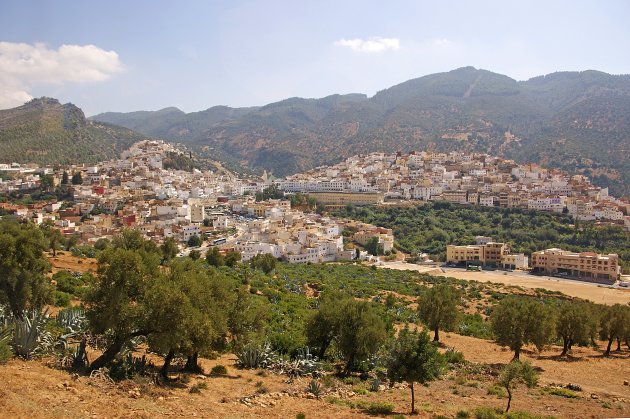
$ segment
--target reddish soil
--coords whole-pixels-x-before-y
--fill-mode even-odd
[[[257,371],[236,369],[234,355],[225,355],[216,360],[201,360],[206,372],[219,363],[227,367],[229,375],[220,377],[172,374],[173,383],[157,386],[147,377],[114,384],[48,367],[45,361],[12,361],[0,368],[0,416],[18,418],[83,417],[112,418],[135,417],[143,418],[174,417],[291,418],[303,411],[307,418],[365,417],[367,412],[347,405],[359,401],[383,401],[395,404],[395,413],[408,414],[410,395],[406,385],[362,395],[369,383],[361,382],[351,387],[335,379],[336,395],[343,402],[331,403],[329,394],[318,400],[308,396],[304,391],[310,379],[302,377],[289,384],[287,377],[271,374],[264,376]],[[630,352],[626,350],[606,359],[593,349],[577,348],[571,361],[556,360],[559,347],[540,355],[527,352],[522,356],[540,370],[539,388],[528,390],[520,387],[515,393],[512,409],[565,418],[584,417],[630,417],[630,387],[622,383],[630,378]],[[506,400],[486,393],[495,380],[496,369],[511,359],[511,354],[491,342],[452,334],[443,334],[444,343],[463,352],[467,360],[484,365],[450,372],[440,380],[426,386],[416,385],[416,401],[420,417],[431,417],[438,414],[454,417],[458,410],[471,410],[478,406],[505,407]],[[565,385],[569,383],[578,384],[584,389],[573,399],[541,393],[542,386]],[[190,393],[190,387],[203,382],[208,387],[197,394]]]

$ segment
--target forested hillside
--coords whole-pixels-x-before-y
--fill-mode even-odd
[[[135,142],[146,138],[145,136],[125,128],[105,123],[86,120],[82,110],[71,104],[60,104],[56,99],[42,98],[33,100],[19,107],[0,111],[0,162],[7,163],[15,162],[24,163],[57,164],[93,163],[118,156],[125,149]]]
[[[334,162],[354,154],[376,151],[451,150],[480,151],[515,159],[521,162],[531,161],[591,175],[599,185],[610,186],[613,193],[629,195],[630,191],[629,149],[630,137],[630,75],[616,76],[594,71],[556,73],[520,82],[506,76],[469,67],[407,81],[379,92],[371,98],[361,94],[335,95],[320,99],[292,98],[258,108],[237,109],[217,107],[187,115],[172,107],[154,113],[104,114],[94,116],[95,120],[119,124],[146,134],[189,143],[253,167],[271,170],[277,175],[283,175]]]

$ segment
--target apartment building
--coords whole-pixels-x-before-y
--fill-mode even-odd
[[[341,206],[349,204],[358,205],[364,205],[379,204],[383,202],[383,193],[363,193],[341,192],[310,192],[309,196],[315,199],[319,203],[332,206],[337,205]]]
[[[604,255],[591,252],[586,252],[576,253],[556,248],[552,248],[532,253],[532,267],[534,271],[550,274],[564,274],[575,277],[598,280],[616,280],[620,275],[621,271],[617,254],[610,254]]]
[[[505,243],[491,242],[487,242],[484,244],[456,246],[458,245],[448,245],[446,259],[448,263],[453,263],[478,264],[494,266],[498,266],[502,263],[503,257],[509,254],[509,248]]]

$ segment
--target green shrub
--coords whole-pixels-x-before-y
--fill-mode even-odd
[[[195,384],[189,389],[190,394],[191,393],[201,393],[201,391],[207,389],[207,384],[203,382],[200,382]]]
[[[473,315],[467,314],[463,315],[458,328],[458,333],[465,336],[470,336],[488,340],[493,338],[491,328],[489,322],[484,321],[480,314],[477,313]]]
[[[57,290],[62,291],[68,293],[74,294],[76,288],[83,285],[81,279],[75,276],[67,271],[59,271],[52,276],[52,279],[56,282],[56,286]]]
[[[475,419],[502,419],[503,415],[501,410],[495,408],[485,407],[477,407],[474,411],[474,415]]]
[[[367,412],[371,414],[390,414],[394,409],[394,405],[390,403],[382,402],[372,402],[367,409]]]
[[[463,353],[452,348],[450,348],[444,353],[444,357],[447,364],[451,364],[456,365],[465,363],[465,359]]]
[[[58,307],[68,307],[70,304],[71,299],[71,295],[65,292],[59,291],[55,291],[54,294],[54,305]]]
[[[227,375],[227,369],[225,366],[218,364],[220,365],[215,365],[211,370],[211,374],[214,375]]]
[[[296,419],[306,419],[306,415],[302,412],[300,412],[296,415]]]
[[[496,396],[500,398],[503,398],[508,397],[504,388],[496,384],[495,384],[488,388],[487,393],[488,395],[492,395]]]
[[[558,396],[566,398],[579,398],[579,395],[573,391],[568,389],[563,388],[549,387],[545,387],[541,389],[541,394],[546,394]]]
[[[355,385],[360,383],[361,382],[360,378],[359,378],[355,376],[347,376],[349,377],[345,377],[343,380],[344,383],[350,385]]]
[[[456,414],[456,419],[469,419],[470,417],[470,413],[469,415],[468,411],[463,410],[459,410]]]
[[[13,352],[10,346],[9,345],[8,340],[4,340],[0,339],[0,364],[4,364],[14,356]]]

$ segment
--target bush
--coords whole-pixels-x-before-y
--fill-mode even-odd
[[[459,410],[456,414],[456,419],[468,419],[470,418],[470,414],[466,411],[464,410]]]
[[[545,388],[541,389],[541,394],[546,394],[558,396],[566,398],[579,398],[579,395],[573,391],[568,389],[552,387],[543,387]]]
[[[190,393],[201,393],[201,390],[203,390],[207,389],[207,384],[203,382],[201,382],[193,385],[189,390]]]
[[[65,292],[59,291],[55,291],[54,294],[54,305],[58,307],[68,307],[70,304],[71,299],[71,295]]]
[[[255,386],[256,386],[256,393],[261,394],[265,394],[269,392],[269,390],[267,386],[266,387],[262,381],[258,381]]]
[[[487,393],[488,395],[492,395],[496,396],[500,398],[503,398],[508,397],[504,388],[496,384],[495,384],[488,388]]]
[[[477,313],[473,315],[467,314],[463,316],[461,321],[460,321],[458,333],[465,336],[470,336],[482,339],[486,339],[488,340],[492,339],[492,331],[489,323],[484,321],[480,314]]]
[[[485,407],[477,407],[474,411],[474,417],[477,419],[499,419],[503,417],[502,411],[495,408]]]
[[[456,365],[465,363],[465,359],[463,353],[452,348],[450,348],[444,353],[444,357],[447,364],[452,364]]]
[[[7,340],[4,340],[0,339],[0,365],[5,363],[13,357],[13,352],[10,346],[9,345]]]
[[[384,414],[388,414],[392,413],[394,409],[394,405],[390,403],[384,402],[370,402],[364,409],[370,414],[375,415]]]
[[[211,375],[227,375],[227,369],[225,366],[218,364],[220,365],[215,365],[211,370]]]
[[[306,419],[306,415],[302,412],[298,412],[300,413],[296,414],[296,419]]]

